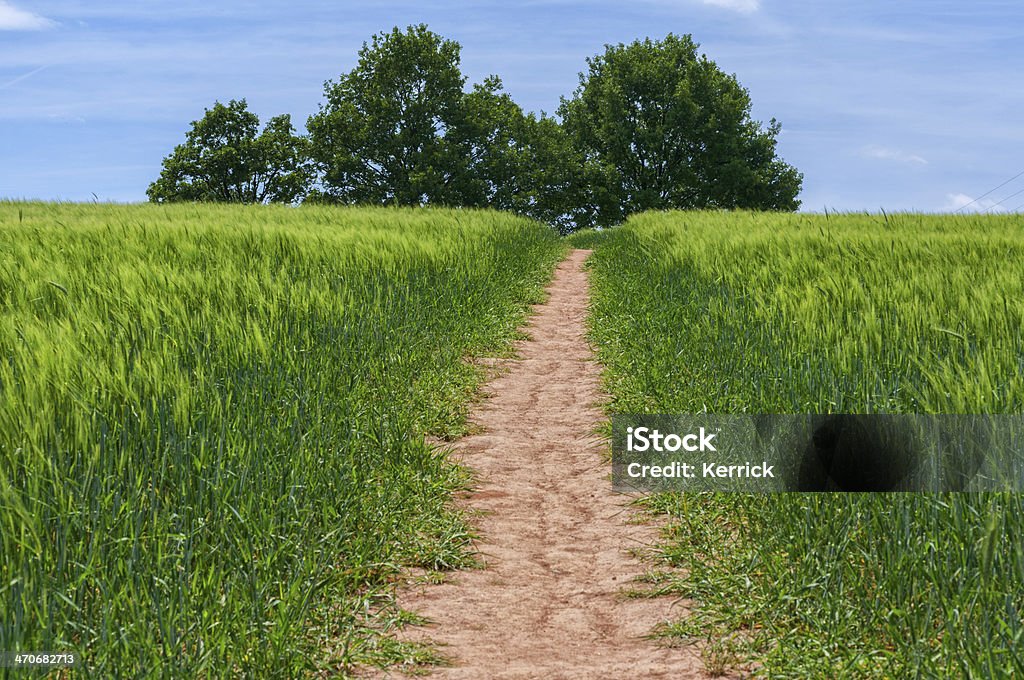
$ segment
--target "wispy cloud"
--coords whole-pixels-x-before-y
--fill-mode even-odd
[[[702,0],[703,4],[715,6],[747,14],[755,12],[760,8],[760,0]]]
[[[29,78],[39,72],[47,68],[48,65],[43,65],[10,80],[6,82],[0,83],[0,90],[9,88]]]
[[[4,0],[0,0],[0,30],[19,31],[26,31],[41,30],[53,27],[55,22],[30,12],[19,9]]]
[[[927,165],[928,161],[919,155],[905,152],[900,150],[874,145],[870,145],[861,149],[860,155],[867,158],[910,164],[923,165]]]
[[[964,193],[951,193],[946,196],[947,200],[946,204],[942,207],[942,211],[987,212],[1004,212],[1008,209],[1000,204],[994,199],[984,199],[978,200]]]

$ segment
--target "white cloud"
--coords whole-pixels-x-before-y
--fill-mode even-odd
[[[918,155],[912,154],[895,149],[888,148],[875,145],[870,145],[861,149],[860,155],[866,158],[878,159],[903,163],[923,165],[927,165],[929,161]]]
[[[1006,212],[1007,208],[1001,205],[997,205],[997,200],[985,198],[986,199],[977,200],[970,196],[962,193],[952,193],[946,195],[947,203],[943,206],[942,211],[985,212]]]
[[[41,30],[53,27],[54,22],[35,14],[15,7],[4,0],[0,0],[0,30],[23,31]]]
[[[760,0],[701,0],[705,4],[720,7],[747,14],[755,12],[760,8]]]

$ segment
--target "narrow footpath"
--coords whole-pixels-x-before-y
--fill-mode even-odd
[[[584,335],[589,286],[583,264],[590,251],[577,249],[557,267],[546,304],[537,306],[525,329],[530,339],[518,343],[517,358],[504,363],[501,375],[490,382],[470,418],[480,431],[456,442],[454,456],[473,470],[478,480],[466,501],[482,539],[476,545],[485,568],[454,572],[440,585],[408,585],[400,589],[399,604],[426,617],[432,624],[409,629],[404,636],[437,644],[439,652],[452,660],[452,666],[433,669],[429,677],[478,679],[503,678],[705,678],[698,650],[693,647],[664,648],[645,637],[657,623],[685,615],[685,603],[668,598],[630,599],[621,595],[646,568],[630,553],[655,541],[656,527],[631,522],[630,498],[612,493],[603,444],[594,432],[603,419],[599,369]]]

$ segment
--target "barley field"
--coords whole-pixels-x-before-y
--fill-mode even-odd
[[[1024,409],[1024,222],[1019,216],[835,215],[669,212],[638,215],[619,228],[572,237],[593,248],[591,333],[617,413],[1021,413]],[[670,519],[662,556],[681,572],[653,571],[648,578],[656,592],[676,593],[696,600],[694,615],[661,627],[660,634],[676,643],[701,642],[706,669],[746,668],[771,677],[1012,677],[1024,673],[1024,498],[1014,494],[787,494],[759,496],[702,494],[654,495],[643,502]]]
[[[386,582],[404,564],[440,570],[466,564],[469,528],[447,501],[465,479],[423,435],[451,438],[464,430],[464,409],[481,377],[463,358],[507,352],[529,303],[536,302],[565,246],[552,231],[535,222],[489,211],[200,206],[115,206],[1,202],[0,207],[0,649],[76,652],[79,677],[287,677],[319,671],[345,672],[354,665],[429,657],[429,650],[397,643],[384,634],[407,615],[388,605]]]

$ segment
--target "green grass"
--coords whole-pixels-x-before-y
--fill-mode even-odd
[[[1024,410],[1024,280],[1016,265],[1024,259],[1024,222],[1018,217],[826,215],[822,216],[743,213],[654,213],[637,216],[600,242],[591,261],[594,283],[591,328],[613,400],[611,410],[620,413],[1019,413]],[[770,677],[1011,677],[1024,674],[1024,504],[1018,494],[665,495],[647,498],[646,505],[670,518],[663,557],[683,574],[658,588],[696,599],[694,614],[660,630],[668,640],[702,641],[708,669],[748,668]]]
[[[566,237],[566,241],[574,248],[581,249],[593,249],[597,247],[612,235],[615,231],[607,229],[585,229],[573,232]]]
[[[564,245],[552,231],[527,220],[485,211],[173,206],[106,206],[0,203],[0,650],[76,651],[81,677],[290,677],[320,670],[346,673],[355,664],[426,660],[430,652],[397,644],[380,634],[404,621],[388,598],[389,580],[403,564],[443,570],[466,563],[469,529],[447,502],[465,475],[424,440],[424,433],[455,436],[480,375],[463,357],[507,352],[528,304],[538,300]]]

